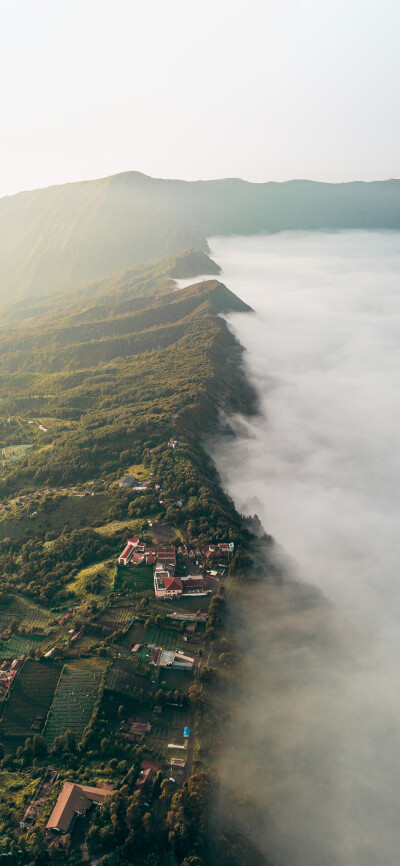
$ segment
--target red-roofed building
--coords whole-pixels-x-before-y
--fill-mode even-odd
[[[156,598],[165,598],[180,597],[182,594],[182,582],[179,577],[175,577],[158,565],[154,575],[154,586]]]
[[[144,562],[144,554],[138,552],[134,552],[129,564],[137,566]]]
[[[135,549],[135,545],[131,543],[128,543],[123,551],[120,556],[118,560],[119,565],[127,566],[129,563],[133,555]]]

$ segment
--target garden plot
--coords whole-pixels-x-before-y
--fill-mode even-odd
[[[62,662],[50,661],[45,663],[37,662],[27,659],[11,688],[9,697],[5,704],[0,724],[0,736],[11,737],[27,737],[41,730],[46,718],[62,668]]]
[[[55,737],[63,734],[68,730],[72,730],[78,743],[81,738],[84,730],[91,718],[99,687],[107,663],[104,659],[78,659],[65,663],[49,713],[44,732],[48,746],[52,747]]]
[[[27,655],[30,649],[35,649],[38,644],[42,639],[42,637],[38,635],[22,635],[14,634],[0,646],[0,659],[4,660],[12,658],[12,659],[17,658],[22,655]]]

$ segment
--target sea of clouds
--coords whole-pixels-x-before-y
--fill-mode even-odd
[[[246,817],[255,836],[275,866],[393,866],[399,862],[400,834],[398,807],[400,796],[400,399],[400,235],[388,232],[299,233],[250,238],[212,238],[211,255],[223,267],[222,281],[255,309],[253,314],[230,314],[227,322],[245,348],[245,367],[259,394],[261,409],[259,417],[231,419],[238,435],[211,447],[224,484],[243,513],[257,513],[265,528],[280,544],[278,555],[295,581],[280,587],[261,583],[243,614],[247,636],[245,657],[247,690],[225,754],[226,785],[241,783],[244,793],[257,807]]]

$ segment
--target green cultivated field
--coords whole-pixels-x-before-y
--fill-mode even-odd
[[[0,737],[27,737],[40,730],[46,718],[62,668],[62,662],[50,661],[44,663],[40,663],[27,659],[10,690],[9,697],[5,704],[3,713],[0,723]],[[32,727],[37,720],[38,726]]]
[[[151,627],[147,632],[146,637],[146,644],[152,643],[164,649],[176,649],[177,647],[182,648],[184,645],[182,635],[177,631],[172,629]]]
[[[50,621],[53,617],[52,614],[39,608],[33,608],[28,611],[19,624],[20,629],[27,632],[36,629],[45,630],[49,625]]]
[[[121,606],[111,607],[103,613],[99,621],[103,625],[111,626],[114,630],[124,626],[130,619],[134,619],[136,611],[131,605]]]
[[[187,691],[193,680],[193,671],[182,669],[183,670],[176,669],[162,668],[160,674],[160,680],[161,686],[164,682],[167,690],[176,689],[183,692]]]
[[[107,662],[104,659],[78,659],[65,664],[56,690],[47,721],[44,733],[49,747],[53,746],[54,738],[70,730],[74,732],[77,743],[81,739],[84,729],[89,722],[92,714],[102,676]]]
[[[143,593],[147,591],[153,591],[154,587],[153,576],[153,566],[140,565],[139,566],[123,567],[118,567],[115,585],[115,590],[121,590],[124,584],[128,591],[134,593]]]
[[[5,659],[16,658],[22,655],[26,655],[31,648],[35,649],[37,645],[42,639],[42,637],[37,635],[25,635],[21,636],[17,634],[13,635],[0,646],[0,659],[7,660]]]

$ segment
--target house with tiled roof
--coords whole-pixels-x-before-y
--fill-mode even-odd
[[[163,568],[161,564],[157,564],[154,575],[154,584],[155,596],[160,599],[167,598],[180,597],[182,594],[182,582],[180,578],[170,574],[168,570]]]
[[[113,787],[107,785],[100,787],[83,786],[72,782],[65,782],[48,821],[45,829],[49,832],[60,834],[70,833],[76,821],[79,816],[84,816],[94,803],[98,805],[103,804],[104,799],[112,793]]]

